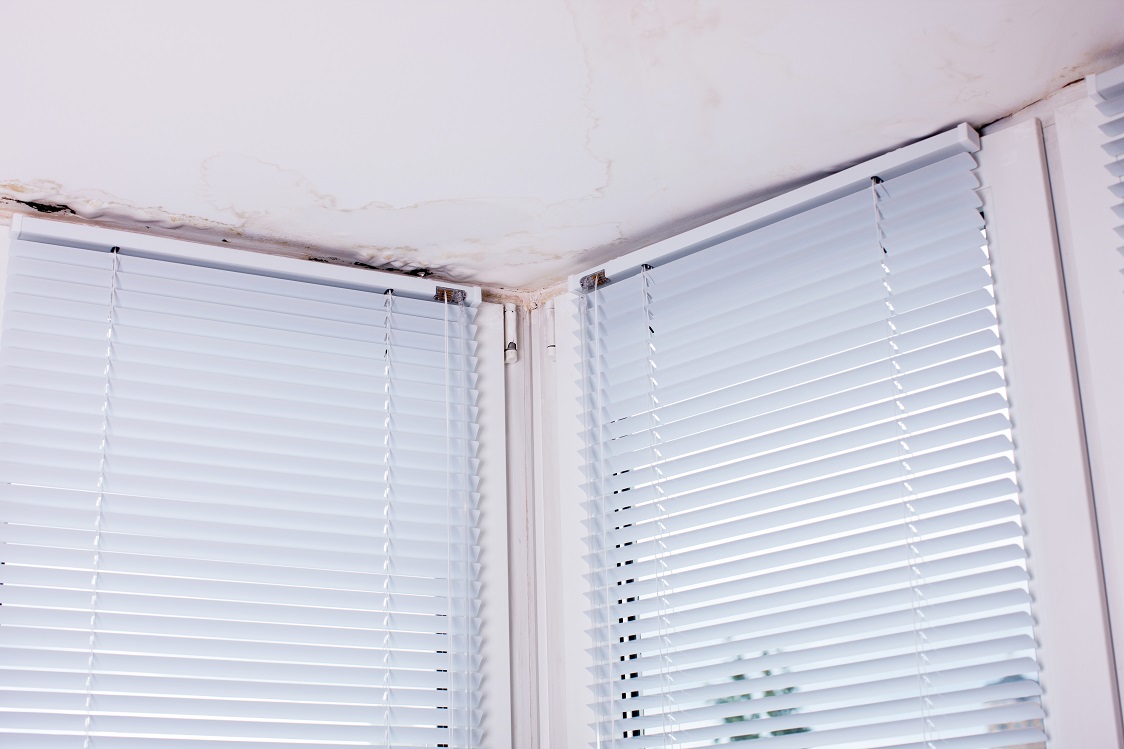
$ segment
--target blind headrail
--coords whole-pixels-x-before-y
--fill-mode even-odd
[[[12,216],[11,239],[109,252],[116,246],[122,254],[266,276],[366,291],[384,291],[391,288],[399,296],[434,301],[439,287],[464,292],[466,305],[475,306],[481,302],[481,288],[401,274],[370,270],[361,272],[351,268],[268,254],[87,225],[66,221],[49,220],[17,213]]]
[[[979,135],[970,125],[962,123],[953,129],[900,148],[768,200],[573,275],[568,279],[568,290],[584,294],[582,279],[593,273],[604,274],[600,283],[612,283],[638,274],[644,265],[658,266],[857,192],[869,189],[872,175],[887,180],[963,152],[975,153],[980,147]]]
[[[1086,80],[1089,95],[1095,103],[1103,103],[1109,99],[1124,95],[1124,65],[1101,73],[1088,76]]]

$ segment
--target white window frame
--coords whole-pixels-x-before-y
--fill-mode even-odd
[[[983,137],[979,159],[1001,334],[1003,339],[1021,499],[1024,509],[1040,672],[1050,747],[1109,747],[1121,745],[1120,715],[1094,511],[1061,266],[1040,121],[1033,119]]]
[[[1043,129],[1056,212],[1061,256],[1090,466],[1090,475],[1103,554],[1105,586],[1115,649],[1117,681],[1124,685],[1124,543],[1124,462],[1119,457],[1124,454],[1124,335],[1120,332],[1124,321],[1124,256],[1119,249],[1124,243],[1113,228],[1123,222],[1111,211],[1115,201],[1107,188],[1115,181],[1104,167],[1110,160],[1100,145],[1107,139],[1098,127],[1106,120],[1082,86],[1076,86],[1077,98],[1058,107]]]
[[[512,737],[512,691],[509,622],[506,418],[503,345],[503,305],[482,301],[480,288],[411,277],[404,275],[334,266],[282,257],[103,228],[73,222],[53,221],[15,214],[9,231],[0,231],[0,323],[11,237],[84,248],[106,247],[143,248],[145,256],[301,280],[308,280],[351,288],[394,288],[400,295],[432,299],[437,286],[464,290],[468,303],[477,306],[478,382],[480,484],[481,644],[483,696],[482,746],[497,749],[515,746]]]
[[[1052,203],[1039,122],[1033,119],[982,138],[979,161],[1006,362],[1031,573],[1047,731],[1050,747],[1122,747],[1120,712],[1093,507]],[[553,385],[554,428],[545,427],[550,449],[540,469],[555,478],[536,499],[540,522],[556,536],[544,551],[540,578],[546,589],[539,630],[539,670],[544,686],[539,746],[595,746],[588,669],[592,664],[586,592],[581,458],[583,423],[574,405],[580,401],[577,294],[569,290],[554,299],[557,359],[536,359],[543,381]],[[771,213],[791,211],[804,204],[810,186],[605,264],[608,278],[638,264],[681,255],[713,239],[749,229]],[[826,179],[826,194],[849,181],[845,172]],[[546,318],[545,307],[531,315]]]

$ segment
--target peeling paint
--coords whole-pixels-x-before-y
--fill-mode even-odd
[[[24,201],[6,197],[0,199],[5,202],[22,205],[40,213],[52,214],[57,213],[68,213],[73,215],[75,212],[68,205],[62,204],[50,204],[31,201]]]
[[[9,180],[0,183],[0,200],[23,204],[33,208],[37,205],[59,207],[81,218],[93,221],[103,221],[124,227],[129,226],[136,228],[143,225],[147,229],[176,229],[186,226],[210,230],[223,228],[220,223],[194,217],[185,217],[157,207],[139,207],[109,196],[99,191],[71,191],[54,181],[42,180],[27,182]]]

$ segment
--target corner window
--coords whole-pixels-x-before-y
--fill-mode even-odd
[[[593,654],[596,730],[602,747],[699,747],[760,739],[777,747],[1041,746],[1044,738],[1020,508],[992,278],[973,155],[962,153],[883,180],[873,172],[867,187],[690,254],[605,284],[595,275],[579,301],[582,335]]]

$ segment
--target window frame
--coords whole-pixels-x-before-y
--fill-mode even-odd
[[[511,674],[508,577],[507,461],[505,427],[507,412],[504,384],[503,305],[482,301],[480,288],[421,279],[403,275],[314,263],[297,259],[98,227],[69,221],[54,221],[14,214],[9,231],[0,231],[0,323],[2,316],[10,244],[13,238],[84,248],[120,246],[142,248],[145,256],[297,280],[304,280],[360,289],[393,288],[404,296],[432,298],[438,285],[465,291],[466,303],[477,307],[477,382],[479,418],[479,501],[481,643],[478,649],[482,663],[482,746],[512,747]]]
[[[1040,121],[1032,119],[982,137],[980,169],[1000,324],[1003,338],[1030,570],[1047,732],[1051,746],[1121,746],[1122,737],[1100,551],[1088,472],[1088,464],[1052,200]]]
[[[1118,686],[1110,665],[1113,660],[1077,384],[1040,123],[1032,120],[983,137],[978,157],[1004,345],[1031,572],[1049,746],[1122,746]],[[578,310],[580,273],[555,300],[558,360],[539,362],[554,382],[555,433],[548,435],[550,467],[559,480],[542,496],[543,513],[559,538],[547,551],[542,573],[550,590],[539,618],[557,624],[554,630],[540,628],[540,672],[549,680],[552,697],[544,719],[543,746],[594,745],[592,694],[587,688],[593,643],[586,615],[584,525],[581,461],[583,423],[572,404],[581,400]],[[605,264],[609,278],[626,267],[685,253],[759,221],[774,208],[782,212],[800,202],[801,189]],[[843,178],[836,174],[824,182],[837,185]],[[1067,503],[1052,501],[1059,494],[1070,497]]]
[[[1124,348],[1120,344],[1120,321],[1124,319],[1121,238],[1113,229],[1122,223],[1111,208],[1119,202],[1107,190],[1114,180],[1105,168],[1110,159],[1101,147],[1107,138],[1098,127],[1107,119],[1097,110],[1095,100],[1078,84],[1073,92],[1081,95],[1055,109],[1052,121],[1043,121],[1043,132],[1055,205],[1061,258],[1071,328],[1094,501],[1104,563],[1105,586],[1115,649],[1117,682],[1124,683],[1124,547],[1112,540],[1124,538],[1124,507],[1118,498],[1124,497],[1124,464],[1117,457],[1124,453],[1124,424],[1118,416],[1124,412]]]

